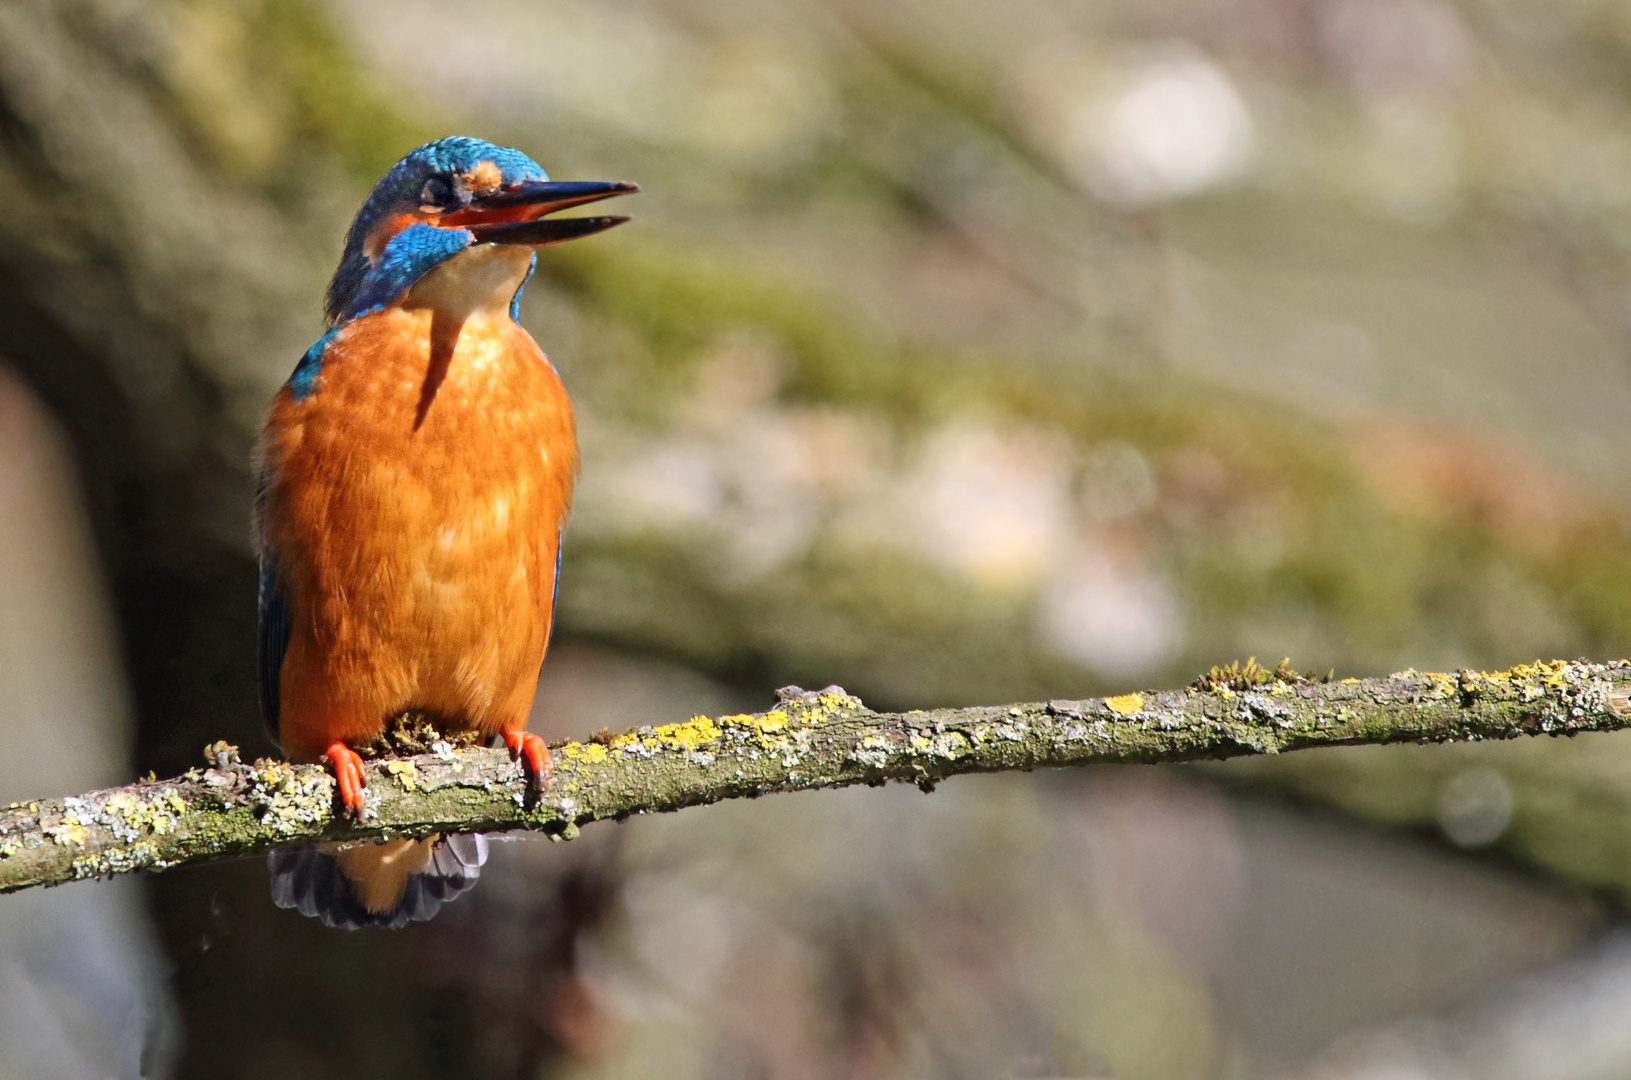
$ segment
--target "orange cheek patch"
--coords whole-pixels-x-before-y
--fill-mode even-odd
[[[431,216],[417,212],[401,212],[383,217],[369,233],[363,245],[363,253],[372,262],[376,260],[393,237],[410,225],[418,222],[431,220]]]
[[[490,160],[483,160],[463,174],[463,179],[470,190],[477,195],[485,195],[497,189],[502,184],[502,173],[498,166]]]

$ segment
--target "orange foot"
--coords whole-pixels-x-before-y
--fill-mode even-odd
[[[332,768],[336,778],[339,795],[344,811],[357,820],[362,820],[365,812],[363,795],[365,786],[365,777],[362,759],[356,752],[341,742],[335,742],[322,755]]]
[[[542,794],[551,768],[551,757],[546,743],[538,736],[527,731],[502,731],[502,738],[510,750],[512,760],[521,759],[531,793],[536,796]]]

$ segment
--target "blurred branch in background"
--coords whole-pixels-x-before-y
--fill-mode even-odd
[[[1400,673],[1386,679],[1319,681],[1279,668],[1270,673],[1251,663],[1214,670],[1187,690],[1130,694],[1106,699],[882,714],[835,687],[819,692],[784,689],[777,710],[692,720],[559,747],[547,792],[532,806],[524,779],[500,750],[456,750],[444,742],[433,752],[389,759],[369,769],[370,817],[361,824],[335,819],[333,778],[323,768],[266,761],[242,765],[236,748],[217,743],[212,766],[186,776],[0,810],[0,892],[268,851],[289,844],[524,828],[572,840],[582,824],[782,792],[908,782],[927,790],[954,775],[1076,765],[1151,764],[1279,753],[1318,747],[1511,739],[1535,734],[1572,735],[1631,727],[1631,662],[1603,665],[1557,661],[1496,672]]]

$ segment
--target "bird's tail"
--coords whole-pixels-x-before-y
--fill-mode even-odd
[[[327,926],[349,929],[368,927],[397,929],[409,922],[429,920],[443,905],[474,886],[488,854],[488,841],[480,834],[459,834],[415,840],[394,840],[361,844],[325,844],[312,848],[274,851],[269,857],[273,903],[320,919]]]

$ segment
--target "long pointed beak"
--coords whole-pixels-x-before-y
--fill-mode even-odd
[[[479,243],[496,243],[539,246],[590,235],[600,232],[630,220],[628,216],[601,216],[558,219],[543,219],[495,224],[466,226]]]
[[[525,206],[535,210],[534,216],[544,216],[563,209],[619,195],[638,192],[640,188],[637,183],[622,181],[528,181],[515,186],[472,199],[468,208],[479,212]]]
[[[546,219],[546,215],[565,209],[640,190],[638,184],[622,181],[533,181],[474,198],[467,208],[442,220],[451,225],[455,218],[481,242],[539,246],[594,234],[630,220],[624,216]]]

